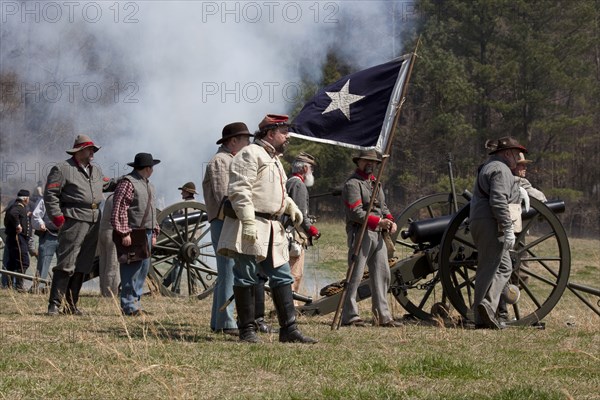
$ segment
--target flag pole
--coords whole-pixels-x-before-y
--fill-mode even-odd
[[[347,295],[347,287],[350,279],[354,271],[357,259],[367,227],[368,216],[372,210],[375,199],[378,195],[381,179],[390,154],[393,141],[393,137],[400,117],[400,112],[405,101],[407,89],[413,67],[417,54],[416,52],[420,42],[419,37],[415,50],[411,55],[410,63],[408,68],[406,81],[404,83],[394,119],[382,157],[382,162],[377,174],[373,191],[367,210],[365,220],[363,221],[358,239],[354,244],[354,249],[343,285],[341,294],[331,326],[331,330],[339,329],[341,322],[341,311]]]

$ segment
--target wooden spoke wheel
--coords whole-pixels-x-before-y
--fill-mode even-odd
[[[516,304],[508,306],[511,320],[508,324],[523,326],[535,324],[544,318],[557,304],[567,285],[570,272],[570,252],[568,239],[565,230],[556,215],[543,203],[530,197],[533,217],[523,219],[523,231],[517,235],[517,244],[511,254],[513,265],[513,274],[510,280],[520,288],[520,298]],[[471,234],[469,216],[470,206],[466,204],[452,220],[443,238],[440,251],[440,273],[444,290],[454,308],[465,318],[473,320],[472,309],[477,268],[477,251]]]
[[[448,302],[443,292],[438,270],[438,245],[426,251],[431,269],[423,272],[412,281],[405,282],[400,280],[400,270],[398,276],[392,277],[391,291],[396,299],[409,314],[420,319],[429,320],[434,316],[445,317],[448,311]],[[409,239],[402,238],[401,231],[407,231],[410,222],[450,215],[455,212],[451,193],[438,193],[421,198],[409,205],[396,219],[398,230],[392,237],[395,243],[395,255],[402,259],[407,257],[414,253],[419,247]],[[467,201],[463,196],[457,196],[457,204],[460,209]]]
[[[196,296],[201,299],[212,293],[217,275],[216,260],[211,240],[210,230],[205,205],[194,201],[184,201],[170,206],[160,212],[157,218],[161,231],[156,244],[152,251],[152,265],[148,273],[162,295],[183,297],[190,296]]]

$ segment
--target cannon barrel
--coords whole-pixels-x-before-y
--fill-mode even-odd
[[[411,222],[409,225],[408,229],[401,232],[401,236],[404,240],[410,238],[413,243],[421,244],[428,243],[434,246],[440,243],[446,229],[453,217],[453,215],[448,215],[440,217],[417,221]],[[555,200],[544,203],[554,214],[565,212],[565,203],[561,200]],[[534,217],[539,213],[531,207],[530,210],[522,213],[522,219],[526,220]]]
[[[196,211],[188,213],[187,218],[183,214],[179,215],[173,217],[173,221],[178,225],[182,225],[186,223],[186,219],[188,225],[195,224],[199,219],[203,222],[207,221],[207,216],[206,212]],[[171,223],[171,219],[164,221],[167,223]]]

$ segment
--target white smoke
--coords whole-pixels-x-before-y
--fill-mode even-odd
[[[75,2],[2,1],[1,6],[0,73],[15,72],[28,86],[2,88],[2,95],[13,94],[20,101],[38,101],[41,106],[32,108],[33,114],[2,120],[1,163],[10,166],[35,163],[43,166],[68,157],[63,151],[71,146],[76,133],[88,133],[102,148],[94,159],[109,177],[129,172],[126,163],[132,161],[136,152],[149,152],[162,161],[156,168],[152,179],[163,202],[168,204],[180,200],[177,187],[190,180],[200,187],[206,162],[213,156],[223,125],[242,120],[253,131],[266,113],[287,113],[299,95],[301,71],[318,80],[325,55],[332,49],[357,68],[372,66],[400,54],[398,26],[407,25],[398,19],[407,15],[413,3],[380,1],[298,2],[207,1]],[[3,185],[19,176],[2,168]],[[18,140],[36,144],[26,150],[17,145]],[[60,128],[72,135],[58,137],[53,130]],[[45,176],[34,177],[27,175],[27,181],[44,180]],[[24,130],[22,118],[29,120],[29,128]]]

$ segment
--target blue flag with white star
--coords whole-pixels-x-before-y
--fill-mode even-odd
[[[291,134],[300,138],[358,149],[375,149],[382,151],[386,146],[408,74],[411,55],[406,55],[390,61],[346,76],[319,91],[303,108],[292,122]]]

